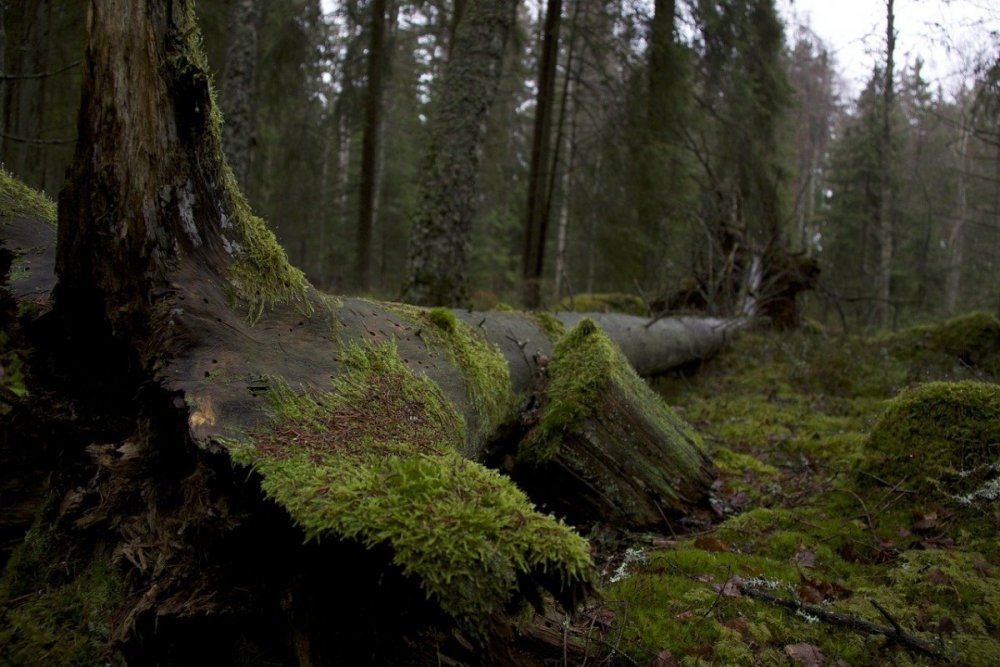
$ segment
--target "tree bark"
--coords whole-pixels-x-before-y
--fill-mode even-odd
[[[383,76],[385,71],[386,0],[373,0],[371,7],[371,15],[366,95],[365,100],[365,121],[362,145],[362,155],[358,227],[357,232],[357,272],[355,277],[358,286],[363,292],[369,290],[372,234],[375,221],[378,170],[378,159],[380,154],[381,124],[383,89]]]
[[[527,218],[525,228],[522,262],[522,276],[524,283],[524,298],[527,308],[538,308],[541,302],[541,281],[543,273],[546,237],[550,214],[550,202],[549,175],[554,166],[551,160],[552,138],[552,116],[555,103],[555,89],[562,9],[562,0],[548,0],[541,44],[532,151],[528,184]]]
[[[455,42],[429,122],[430,143],[422,173],[418,206],[410,241],[408,275],[403,295],[406,301],[425,306],[467,306],[469,248],[481,146],[485,135],[485,121],[498,89],[507,39],[514,22],[517,0],[467,0],[456,34]]]
[[[878,233],[880,251],[876,287],[875,322],[881,326],[889,326],[893,319],[893,309],[891,299],[891,277],[893,257],[893,192],[891,175],[892,163],[892,111],[894,103],[894,71],[895,29],[894,0],[885,0],[887,21],[886,30],[886,60],[884,76],[882,120],[882,132],[880,136],[879,154],[880,166],[880,195]]]
[[[953,315],[956,311],[960,293],[965,243],[965,226],[968,214],[967,182],[969,169],[968,144],[970,133],[968,115],[963,107],[959,141],[955,151],[957,162],[956,210],[953,215],[948,239],[949,261],[946,277],[945,293],[946,311]]]
[[[551,474],[582,494],[573,519],[598,522],[605,511],[624,527],[659,528],[706,497],[714,470],[691,434],[650,391],[593,321],[503,313],[455,313],[321,295],[290,265],[263,222],[251,215],[223,158],[217,114],[187,0],[93,0],[76,160],[59,204],[54,307],[36,323],[38,401],[21,406],[15,424],[42,424],[50,435],[36,454],[50,466],[47,509],[38,526],[53,544],[25,565],[39,577],[59,562],[59,581],[31,581],[55,603],[102,571],[118,583],[105,590],[106,604],[73,633],[108,638],[133,662],[234,661],[235,647],[248,643],[263,658],[279,662],[370,661],[372,646],[385,651],[386,629],[399,645],[398,629],[451,624],[477,637],[488,619],[550,591],[563,605],[574,605],[595,581],[588,548],[567,526],[535,510],[520,489],[479,462],[510,457],[514,474],[537,480]],[[607,320],[638,367],[650,371],[698,359],[724,344],[730,328],[719,323]],[[14,620],[13,651],[49,651]],[[0,452],[27,451],[12,428]],[[671,331],[673,353],[651,344],[660,331]],[[576,405],[569,419],[557,407]]]
[[[260,8],[257,0],[237,0],[231,10],[229,38],[226,55],[226,66],[220,85],[221,105],[225,112],[226,122],[223,127],[223,141],[228,161],[240,186],[246,188],[249,184],[249,176],[256,134],[256,72],[258,52],[258,29],[260,18]]]

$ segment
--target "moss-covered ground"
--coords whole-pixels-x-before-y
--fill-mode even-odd
[[[952,664],[1000,665],[1000,484],[1000,397],[994,373],[1000,358],[1000,323],[990,316],[978,314],[875,339],[828,338],[815,334],[747,334],[693,377],[660,380],[659,391],[703,436],[721,472],[713,510],[691,520],[689,532],[680,536],[635,538],[628,552],[608,560],[603,603],[589,612],[590,628],[606,626],[603,640],[615,646],[625,664],[823,664],[878,665],[933,664],[938,658],[910,654],[885,636],[866,633],[744,595],[746,586],[885,626],[891,623],[874,605],[881,605],[904,632],[928,641]],[[815,647],[824,657],[822,663],[810,663],[807,656]]]

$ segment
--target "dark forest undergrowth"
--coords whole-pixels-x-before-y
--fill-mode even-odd
[[[1000,564],[997,444],[1000,440],[1000,390],[995,384],[1000,361],[1000,323],[991,316],[974,313],[940,325],[869,339],[830,337],[814,333],[748,334],[693,376],[660,379],[659,392],[701,433],[721,472],[712,510],[678,528],[679,536],[636,537],[630,545],[619,544],[605,566],[604,600],[568,625],[566,643],[582,650],[589,662],[649,665],[815,665],[1000,664]]]

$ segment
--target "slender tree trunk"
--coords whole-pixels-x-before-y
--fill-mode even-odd
[[[554,279],[556,298],[561,298],[563,294],[564,283],[568,274],[568,259],[567,255],[570,209],[570,205],[573,195],[573,179],[577,148],[576,141],[578,104],[576,100],[576,73],[568,70],[569,83],[563,105],[570,105],[570,129],[568,139],[568,155],[562,178],[560,210],[557,238],[557,246],[555,275]]]
[[[636,205],[639,223],[645,237],[647,249],[643,256],[643,271],[647,280],[655,276],[661,255],[661,239],[667,219],[675,203],[674,198],[679,189],[673,171],[673,146],[677,139],[675,132],[682,103],[683,68],[674,39],[674,28],[676,9],[675,0],[656,0],[650,26],[648,58],[648,91],[645,124],[645,135],[637,162],[640,172],[636,175],[640,187]]]
[[[895,29],[894,0],[885,0],[887,21],[886,30],[886,65],[884,75],[882,132],[880,138],[880,202],[878,228],[879,248],[879,259],[876,286],[876,296],[875,321],[879,326],[889,326],[893,320],[893,309],[891,301],[891,281],[893,258],[894,231],[893,216],[892,152],[892,117],[894,101],[894,53],[896,36]]]
[[[355,278],[360,289],[366,292],[370,287],[371,243],[376,210],[377,180],[379,171],[378,160],[380,152],[383,80],[386,64],[385,41],[387,0],[373,0],[371,7],[371,20],[369,30],[369,40],[364,132],[362,143],[362,158],[360,178],[359,213],[357,232],[357,257]]]
[[[408,275],[404,289],[405,300],[415,304],[461,306],[468,301],[468,267],[477,178],[482,143],[485,135],[485,121],[499,86],[507,39],[514,22],[517,0],[468,0],[456,33],[454,51],[445,68],[442,84],[428,123],[429,145],[421,177],[419,200],[409,247]]]
[[[562,8],[562,0],[548,0],[543,30],[539,68],[532,150],[528,184],[527,216],[522,257],[522,277],[524,284],[524,300],[527,308],[536,308],[540,305],[546,236],[550,213],[548,191],[550,170],[554,168],[551,162],[552,138],[552,116],[555,103],[555,90]]]
[[[256,77],[258,50],[258,28],[260,20],[259,0],[237,0],[232,8],[229,26],[229,40],[226,53],[226,67],[220,83],[221,105],[225,113],[226,122],[223,126],[223,142],[229,163],[240,187],[248,188],[250,171],[256,136],[256,110],[257,106]]]
[[[452,5],[452,10],[448,27],[448,55],[450,60],[455,45],[457,30],[460,23],[466,6],[467,0],[453,0]]]
[[[6,4],[6,0],[0,0],[0,73],[7,74],[6,63],[7,37],[5,16],[7,11]],[[3,137],[6,132],[6,100],[7,80],[0,80],[0,148],[4,141]]]
[[[957,161],[956,207],[952,217],[952,222],[948,240],[949,262],[945,288],[946,311],[953,314],[957,308],[960,294],[965,242],[965,227],[968,214],[967,187],[969,163],[968,156],[968,145],[970,133],[968,117],[963,108],[959,142],[955,150]]]

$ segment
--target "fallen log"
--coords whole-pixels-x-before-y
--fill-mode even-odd
[[[648,389],[592,320],[582,319],[563,337],[558,330],[576,315],[474,314],[326,296],[309,286],[242,198],[222,157],[217,117],[189,3],[180,0],[93,2],[77,156],[60,201],[52,307],[42,298],[26,333],[35,345],[35,398],[14,410],[61,425],[39,455],[52,465],[50,501],[33,533],[51,535],[48,549],[16,555],[19,571],[49,572],[52,558],[65,565],[57,581],[26,579],[0,588],[14,598],[33,585],[55,601],[74,600],[64,589],[111,576],[101,619],[83,618],[84,632],[103,629],[138,662],[162,652],[180,661],[198,642],[189,618],[233,617],[274,629],[279,638],[253,638],[265,654],[301,662],[339,654],[322,619],[344,612],[324,594],[345,577],[326,561],[347,558],[331,544],[356,543],[372,550],[366,566],[428,596],[440,617],[476,634],[488,619],[548,592],[569,608],[586,595],[595,578],[588,547],[567,525],[537,510],[511,480],[482,465],[504,439],[514,441],[514,468],[580,478],[565,491],[583,493],[575,519],[594,522],[607,516],[627,527],[664,527],[669,512],[682,512],[705,499],[713,469],[693,436]],[[711,342],[685,338],[665,320],[640,333],[633,319],[601,326],[620,329],[624,348],[649,373],[699,359],[723,344],[729,329],[715,324],[682,326],[709,335]],[[685,342],[683,353],[656,353],[647,338],[662,328]],[[247,640],[244,623],[233,621],[218,627],[218,645]],[[50,641],[32,649],[13,616],[16,649],[46,651]],[[19,443],[9,428],[0,449],[5,458]],[[280,553],[278,568],[255,552]],[[40,216],[19,215],[20,225],[40,222]]]

